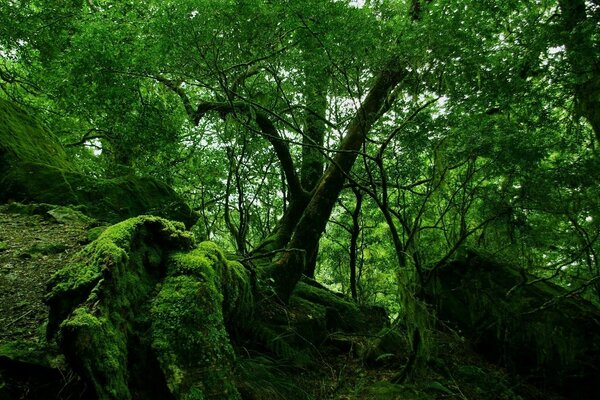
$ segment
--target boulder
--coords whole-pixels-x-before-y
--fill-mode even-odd
[[[426,290],[428,299],[436,306],[439,317],[457,325],[465,336],[472,342],[478,352],[490,360],[524,376],[539,386],[554,388],[574,398],[585,399],[595,398],[600,389],[600,309],[581,298],[572,296],[563,288],[549,282],[539,279],[514,266],[474,252],[469,252],[464,256],[448,263],[436,271]]]
[[[0,202],[17,201],[21,202],[79,206],[83,213],[101,221],[115,223],[131,217],[147,214],[183,222],[188,228],[196,222],[197,216],[183,200],[167,185],[153,178],[148,177],[128,176],[106,179],[86,175],[77,171],[75,165],[71,163],[58,139],[23,109],[0,99]]]

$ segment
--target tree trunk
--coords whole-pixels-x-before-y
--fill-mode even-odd
[[[599,50],[595,47],[593,36],[598,34],[600,21],[594,18],[592,13],[590,17],[586,13],[586,2],[582,0],[560,0],[559,3],[562,14],[562,21],[564,32],[564,42],[567,52],[567,57],[571,66],[574,82],[574,93],[576,105],[575,110],[578,115],[586,118],[591,125],[597,139],[600,143],[600,63],[597,55]]]
[[[363,194],[357,189],[354,190],[356,201],[354,210],[352,214],[352,223],[351,232],[349,269],[350,267],[350,286],[352,298],[356,301],[358,301],[357,283],[356,271],[357,267],[358,245],[358,240],[360,233],[360,227],[359,220],[362,204]]]
[[[306,68],[305,73],[306,82],[304,92],[304,96],[306,100],[305,121],[302,150],[301,179],[301,183],[304,189],[309,192],[313,191],[323,173],[324,163],[323,148],[325,133],[325,122],[327,106],[327,90],[329,78],[327,71],[318,66],[316,71]],[[309,277],[314,277],[318,252],[318,244],[311,254],[307,254],[307,260],[304,274]]]
[[[372,87],[350,124],[338,152],[318,183],[297,225],[294,229],[292,237],[287,247],[289,251],[285,252],[272,266],[265,271],[267,276],[273,280],[274,289],[282,301],[286,302],[303,273],[306,264],[307,256],[313,254],[318,244],[320,237],[324,230],[347,176],[352,168],[368,132],[373,124],[381,115],[381,109],[385,104],[389,94],[401,81],[406,72],[393,61],[376,77]]]

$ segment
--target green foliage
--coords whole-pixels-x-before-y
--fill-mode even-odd
[[[357,326],[357,306],[375,302],[385,306],[405,330],[407,343],[420,332],[419,359],[428,359],[433,318],[420,297],[432,274],[468,247],[491,253],[600,305],[600,211],[598,135],[598,7],[590,1],[363,1],[210,1],[206,0],[105,2],[35,1],[0,3],[0,95],[34,107],[36,117],[58,132],[73,160],[66,164],[65,152],[54,143],[35,146],[46,130],[21,109],[0,101],[0,125],[14,132],[0,140],[0,157],[15,167],[0,176],[0,198],[86,206],[79,211],[98,219],[114,222],[140,214],[155,214],[193,224],[195,217],[173,192],[152,179],[126,177],[106,179],[123,173],[152,175],[168,183],[200,212],[199,236],[252,261],[257,250],[279,251],[295,229],[284,222],[301,220],[303,210],[290,212],[290,182],[283,176],[297,174],[341,154],[339,144],[383,66],[391,66],[407,73],[385,103],[372,128],[364,130],[357,162],[338,185],[343,190],[320,244],[317,278],[344,294],[350,293],[350,259],[356,260],[356,304],[300,283],[289,305],[304,317],[282,342],[279,329],[257,330],[256,335],[277,354],[293,353],[284,347],[302,337],[318,342],[324,328]],[[197,251],[172,255],[170,263],[175,275],[191,277],[173,287],[218,293],[226,326],[231,329],[255,311],[246,266],[228,260],[211,244],[202,244]],[[484,306],[464,319],[490,318],[495,327],[515,332],[516,326],[503,324],[515,305],[494,307],[496,299],[472,292],[468,299]],[[256,118],[260,112],[272,125],[292,160],[291,173],[272,152],[273,133],[265,134]],[[85,291],[105,278],[96,266],[85,265],[72,287]],[[540,355],[552,360],[553,332],[533,325],[530,332],[546,343]],[[365,197],[359,216],[352,221],[353,191]],[[229,105],[234,112],[211,109],[213,103]],[[215,286],[201,286],[194,278],[210,280]],[[356,249],[347,245],[353,234],[357,235]],[[519,279],[509,271],[499,281]],[[556,358],[562,360],[570,350],[562,348]],[[190,309],[203,308],[203,303],[190,303]],[[548,296],[560,296],[560,291],[549,290]],[[484,275],[479,287],[489,288]],[[259,269],[269,261],[256,261]]]

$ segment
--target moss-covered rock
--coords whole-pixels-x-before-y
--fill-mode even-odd
[[[546,281],[538,280],[515,267],[476,253],[471,252],[463,257],[449,263],[437,271],[427,291],[429,297],[436,305],[440,317],[457,324],[479,351],[492,361],[525,375],[533,382],[544,386],[557,388],[575,398],[595,398],[599,388],[600,364],[600,310],[584,300],[570,297],[564,289]]]
[[[145,214],[158,216],[183,222],[189,227],[195,223],[197,216],[170,187],[152,178],[145,177],[125,176],[112,179],[102,179],[81,174],[69,160],[59,140],[25,110],[0,98],[0,202],[16,201],[30,203],[46,203],[56,205],[81,206],[81,211],[87,215],[100,220],[115,223],[131,217]]]
[[[194,249],[193,239],[182,225],[154,217],[136,217],[108,228],[80,254],[79,261],[60,270],[52,279],[47,301],[50,306],[48,337],[57,336],[60,347],[71,364],[94,388],[99,399],[162,398],[189,399],[239,399],[232,374],[234,354],[225,324],[241,311],[250,316],[253,302],[249,273],[239,264],[228,261],[213,243],[203,243]]]
[[[333,331],[340,329],[351,332],[359,331],[363,327],[362,314],[357,304],[352,301],[325,288],[312,284],[312,285],[305,282],[299,282],[293,292],[292,297],[303,299],[313,304],[324,306],[325,312],[325,319],[328,330]]]
[[[64,150],[53,134],[22,108],[0,98],[0,172],[5,172],[12,163],[23,161],[33,161],[65,170],[73,169]]]
[[[183,222],[189,227],[195,223],[197,216],[181,198],[168,186],[152,178],[129,176],[110,179],[101,179],[89,177],[79,173],[42,164],[29,162],[14,163],[0,179],[0,201],[11,201],[45,203],[60,205],[77,205],[83,213],[99,220],[113,223],[142,214],[155,215]]]

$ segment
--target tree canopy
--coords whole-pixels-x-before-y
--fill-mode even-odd
[[[549,275],[573,285],[586,284],[597,275],[598,204],[597,179],[599,32],[599,7],[596,1],[479,2],[413,1],[281,1],[54,1],[7,1],[0,7],[2,60],[0,86],[5,97],[34,107],[86,169],[101,177],[129,173],[154,175],[173,185],[202,215],[197,230],[244,256],[286,248],[301,251],[304,268],[293,267],[285,276],[316,272],[348,290],[354,284],[330,262],[341,259],[318,256],[319,239],[323,252],[358,262],[364,284],[382,285],[370,267],[392,277],[399,269],[416,272],[422,284],[431,270],[467,244],[503,254],[526,268],[546,266]],[[289,265],[293,250],[282,254],[280,265]],[[347,243],[353,238],[360,241],[349,254]]]

